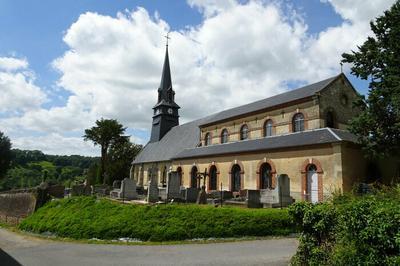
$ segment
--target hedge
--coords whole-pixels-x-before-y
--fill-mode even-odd
[[[296,254],[292,260],[292,265],[400,265],[400,187],[383,191],[376,191],[375,195],[359,196],[349,195],[337,196],[330,201],[318,204],[314,204],[303,202],[295,204],[289,208],[290,215],[299,228],[300,232],[300,243]]]
[[[67,237],[75,239],[89,239],[93,238],[110,240],[123,237],[137,239],[143,241],[170,241],[203,238],[221,238],[251,236],[287,235],[294,231],[294,227],[286,210],[272,209],[246,209],[229,207],[225,208],[216,208],[212,206],[186,205],[158,205],[154,206],[123,204],[104,199],[97,199],[93,197],[73,197],[73,198],[54,201],[50,202],[20,223],[19,229],[37,233],[50,232],[60,237]]]

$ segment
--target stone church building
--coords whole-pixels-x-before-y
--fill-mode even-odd
[[[286,174],[290,177],[291,196],[297,200],[321,201],[335,191],[349,191],[354,183],[364,180],[367,174],[368,163],[364,158],[355,136],[347,131],[348,122],[358,111],[351,105],[358,93],[343,73],[342,74],[290,91],[251,103],[223,111],[179,126],[179,106],[175,101],[175,94],[172,85],[167,45],[157,103],[153,108],[153,120],[150,140],[133,162],[131,174],[140,186],[146,187],[149,180],[158,180],[159,186],[165,186],[169,171],[177,171],[181,178],[181,185],[185,187],[200,187],[197,173],[207,171],[209,175],[206,180],[206,191],[225,190],[237,192],[243,189],[262,189],[275,187],[277,175]],[[385,176],[394,176],[390,169],[386,171]]]

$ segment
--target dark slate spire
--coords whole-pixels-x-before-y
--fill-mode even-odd
[[[172,87],[171,74],[169,61],[168,46],[168,40],[169,38],[167,34],[167,42],[165,56],[160,85],[158,89],[158,99],[157,103],[153,108],[154,111],[152,128],[150,142],[156,142],[162,139],[163,136],[173,127],[179,125],[179,118],[178,109],[180,108],[175,102],[175,93]]]
[[[168,43],[166,46],[166,50],[164,62],[163,67],[161,80],[160,85],[158,90],[161,91],[165,91],[165,92],[170,88],[172,88],[171,74],[170,69],[169,59],[168,50]]]

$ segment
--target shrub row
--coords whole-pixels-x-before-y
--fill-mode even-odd
[[[296,254],[292,260],[292,265],[400,265],[400,188],[366,196],[353,196],[349,195],[339,196],[328,202],[314,205],[306,202],[297,203],[289,208],[289,213],[301,232],[299,246]]]
[[[27,218],[19,225],[19,229],[38,233],[51,232],[61,237],[68,237],[76,239],[89,239],[93,238],[104,239],[114,239],[122,237],[134,238],[144,241],[169,241],[202,238],[222,238],[231,237],[254,236],[287,235],[295,230],[286,210],[271,209],[216,208],[207,206],[189,205],[161,205],[153,206],[121,204],[104,199],[97,199],[93,197],[78,197],[74,198],[52,201]]]

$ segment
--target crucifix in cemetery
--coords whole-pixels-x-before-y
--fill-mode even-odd
[[[199,172],[197,175],[198,182],[198,186],[200,186],[201,180],[202,178],[203,180],[203,185],[201,186],[201,190],[198,196],[196,203],[199,204],[207,204],[207,194],[205,190],[206,188],[206,177],[210,175],[207,172],[207,167],[203,173]]]

